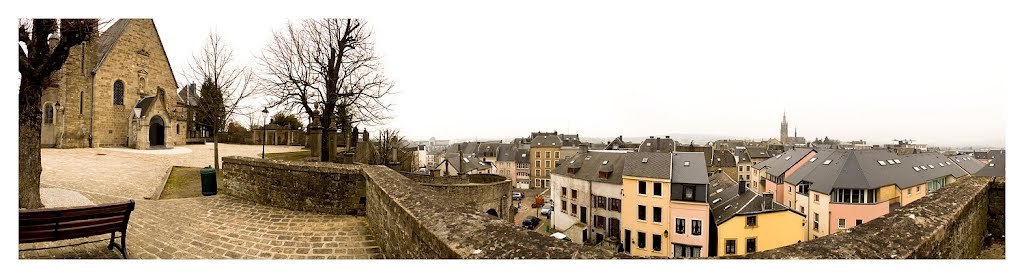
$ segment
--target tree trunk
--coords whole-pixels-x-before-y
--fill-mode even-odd
[[[219,130],[220,129],[216,129],[213,133],[214,139],[214,154],[215,158],[214,163],[215,169],[219,172],[220,168],[219,149],[219,143],[217,134],[217,130]]]
[[[19,207],[31,209],[43,207],[40,195],[41,157],[40,147],[41,129],[41,116],[40,104],[42,92],[41,82],[29,82],[29,78],[22,75],[19,97]]]
[[[321,123],[324,127],[321,138],[321,156],[320,161],[330,162],[330,152],[336,152],[336,145],[329,144],[329,136],[336,136],[338,132],[327,132],[332,128],[330,127],[331,121],[329,120],[323,120],[331,117],[326,116],[322,118]]]

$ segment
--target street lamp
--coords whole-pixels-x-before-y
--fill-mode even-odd
[[[263,131],[263,137],[261,141],[262,145],[262,158],[265,159],[265,152],[266,128],[266,124],[262,127]],[[266,107],[262,110],[262,112],[264,116],[264,121],[262,122],[266,122],[266,117],[269,112]]]

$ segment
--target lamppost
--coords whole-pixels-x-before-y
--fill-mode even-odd
[[[265,159],[265,154],[266,128],[266,124],[262,127],[263,131],[263,137],[261,141],[262,145],[262,158]],[[266,117],[269,112],[266,107],[261,111],[264,115],[264,121],[262,122],[266,122]]]

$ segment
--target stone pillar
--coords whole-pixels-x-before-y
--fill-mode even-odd
[[[337,158],[337,150],[336,152],[337,144],[337,128],[335,124],[336,123],[332,123],[330,127],[325,128],[323,132],[323,136],[327,136],[328,149],[331,150],[328,154],[328,161],[335,162]]]
[[[311,154],[311,157],[315,157],[319,159],[321,155],[321,138],[323,129],[320,125],[320,119],[317,113],[315,111],[311,117],[310,123],[307,128],[306,145],[310,150]]]

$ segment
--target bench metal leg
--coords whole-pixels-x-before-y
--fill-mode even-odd
[[[119,244],[115,242],[116,232],[112,233],[111,234],[111,238],[109,243],[107,247],[109,251],[115,248],[122,253],[122,257],[127,260],[127,252],[125,243],[126,233],[122,231],[122,235],[120,238],[120,244]]]

